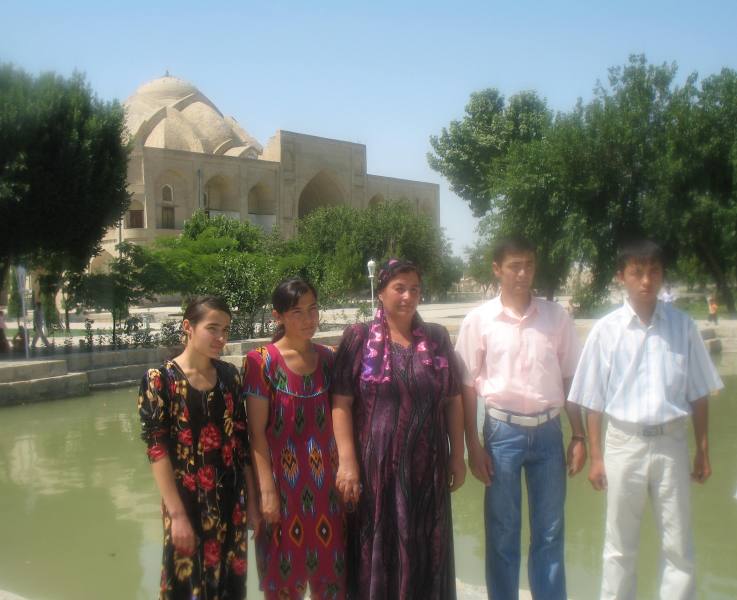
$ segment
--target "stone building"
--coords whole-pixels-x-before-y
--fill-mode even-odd
[[[264,147],[232,118],[223,116],[214,104],[192,84],[174,77],[166,76],[144,84],[124,103],[127,126],[134,145],[128,168],[128,188],[132,195],[131,204],[120,226],[110,229],[103,240],[103,252],[91,262],[93,271],[102,268],[111,259],[119,240],[145,244],[159,236],[179,234],[187,218],[197,209],[205,209],[212,215],[224,215],[258,225],[267,231],[276,225],[285,236],[294,235],[297,220],[319,207],[345,204],[360,208],[390,200],[406,200],[420,213],[428,214],[439,223],[439,190],[436,184],[367,174],[366,146],[360,144],[279,130]]]

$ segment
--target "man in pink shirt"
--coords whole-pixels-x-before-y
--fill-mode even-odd
[[[524,468],[528,495],[531,540],[528,561],[528,576],[533,599],[566,600],[564,557],[564,513],[566,462],[570,477],[582,469],[586,460],[586,447],[580,408],[564,401],[576,367],[580,349],[573,322],[564,309],[556,303],[533,297],[530,291],[535,272],[535,247],[525,239],[514,237],[499,241],[494,250],[492,267],[500,286],[500,295],[471,311],[463,321],[457,338],[456,351],[464,367],[463,388],[466,439],[472,473],[487,486],[484,503],[486,546],[486,579],[489,598],[506,600],[518,598],[520,557],[521,497],[521,475]],[[560,418],[561,409],[566,409],[571,425],[572,437],[564,456]],[[479,442],[477,426],[477,395],[485,403],[484,446]]]

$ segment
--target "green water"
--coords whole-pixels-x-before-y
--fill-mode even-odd
[[[156,598],[159,571],[161,534],[158,497],[138,433],[139,426],[133,389],[96,393],[87,397],[0,410],[0,587],[32,600],[55,599],[131,600]],[[704,487],[694,485],[694,520],[697,552],[699,597],[710,600],[737,599],[737,501],[733,497],[737,485],[737,376],[725,377],[727,390],[711,403],[711,454],[714,476]],[[592,491],[583,475],[571,480],[568,490],[566,538],[569,595],[576,600],[595,599],[600,579],[605,497]],[[472,585],[483,585],[483,551],[482,486],[471,478],[453,497],[457,577]],[[658,543],[651,517],[646,519],[643,529],[639,580],[640,598],[655,598]],[[258,598],[253,560],[249,561],[249,597]]]

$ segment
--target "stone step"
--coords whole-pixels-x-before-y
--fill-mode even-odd
[[[88,380],[90,385],[96,388],[108,384],[114,384],[122,382],[130,382],[132,381],[139,382],[149,368],[159,366],[156,364],[146,364],[137,364],[99,368],[87,371]]]
[[[68,373],[63,375],[6,383],[0,383],[0,406],[8,406],[68,397],[85,395],[89,393],[89,385],[86,373]]]
[[[19,381],[25,381],[50,377],[54,377],[67,374],[67,364],[65,360],[41,360],[39,361],[18,361],[6,363],[0,363],[0,383],[7,383]]]

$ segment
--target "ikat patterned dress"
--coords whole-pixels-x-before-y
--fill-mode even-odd
[[[335,483],[337,464],[337,449],[334,440],[328,389],[334,354],[329,348],[315,344],[319,357],[317,370],[310,375],[303,376],[290,371],[276,346],[270,344],[248,353],[244,363],[243,394],[257,396],[269,402],[269,416],[266,433],[271,455],[273,477],[280,496],[281,520],[278,525],[263,528],[256,541],[257,557],[262,588],[266,598],[302,598],[309,584],[313,599],[345,598],[344,514]]]
[[[161,600],[240,600],[246,596],[247,542],[246,490],[244,470],[250,459],[244,403],[239,400],[240,378],[236,368],[222,361],[213,361],[217,374],[216,386],[207,392],[192,388],[184,374],[175,362],[169,360],[157,369],[150,369],[143,378],[138,399],[138,407],[142,425],[142,438],[147,444],[147,455],[152,463],[166,456],[170,458],[174,472],[176,486],[197,539],[197,549],[192,556],[179,555],[172,542],[170,517],[162,501],[164,542],[160,594]]]

